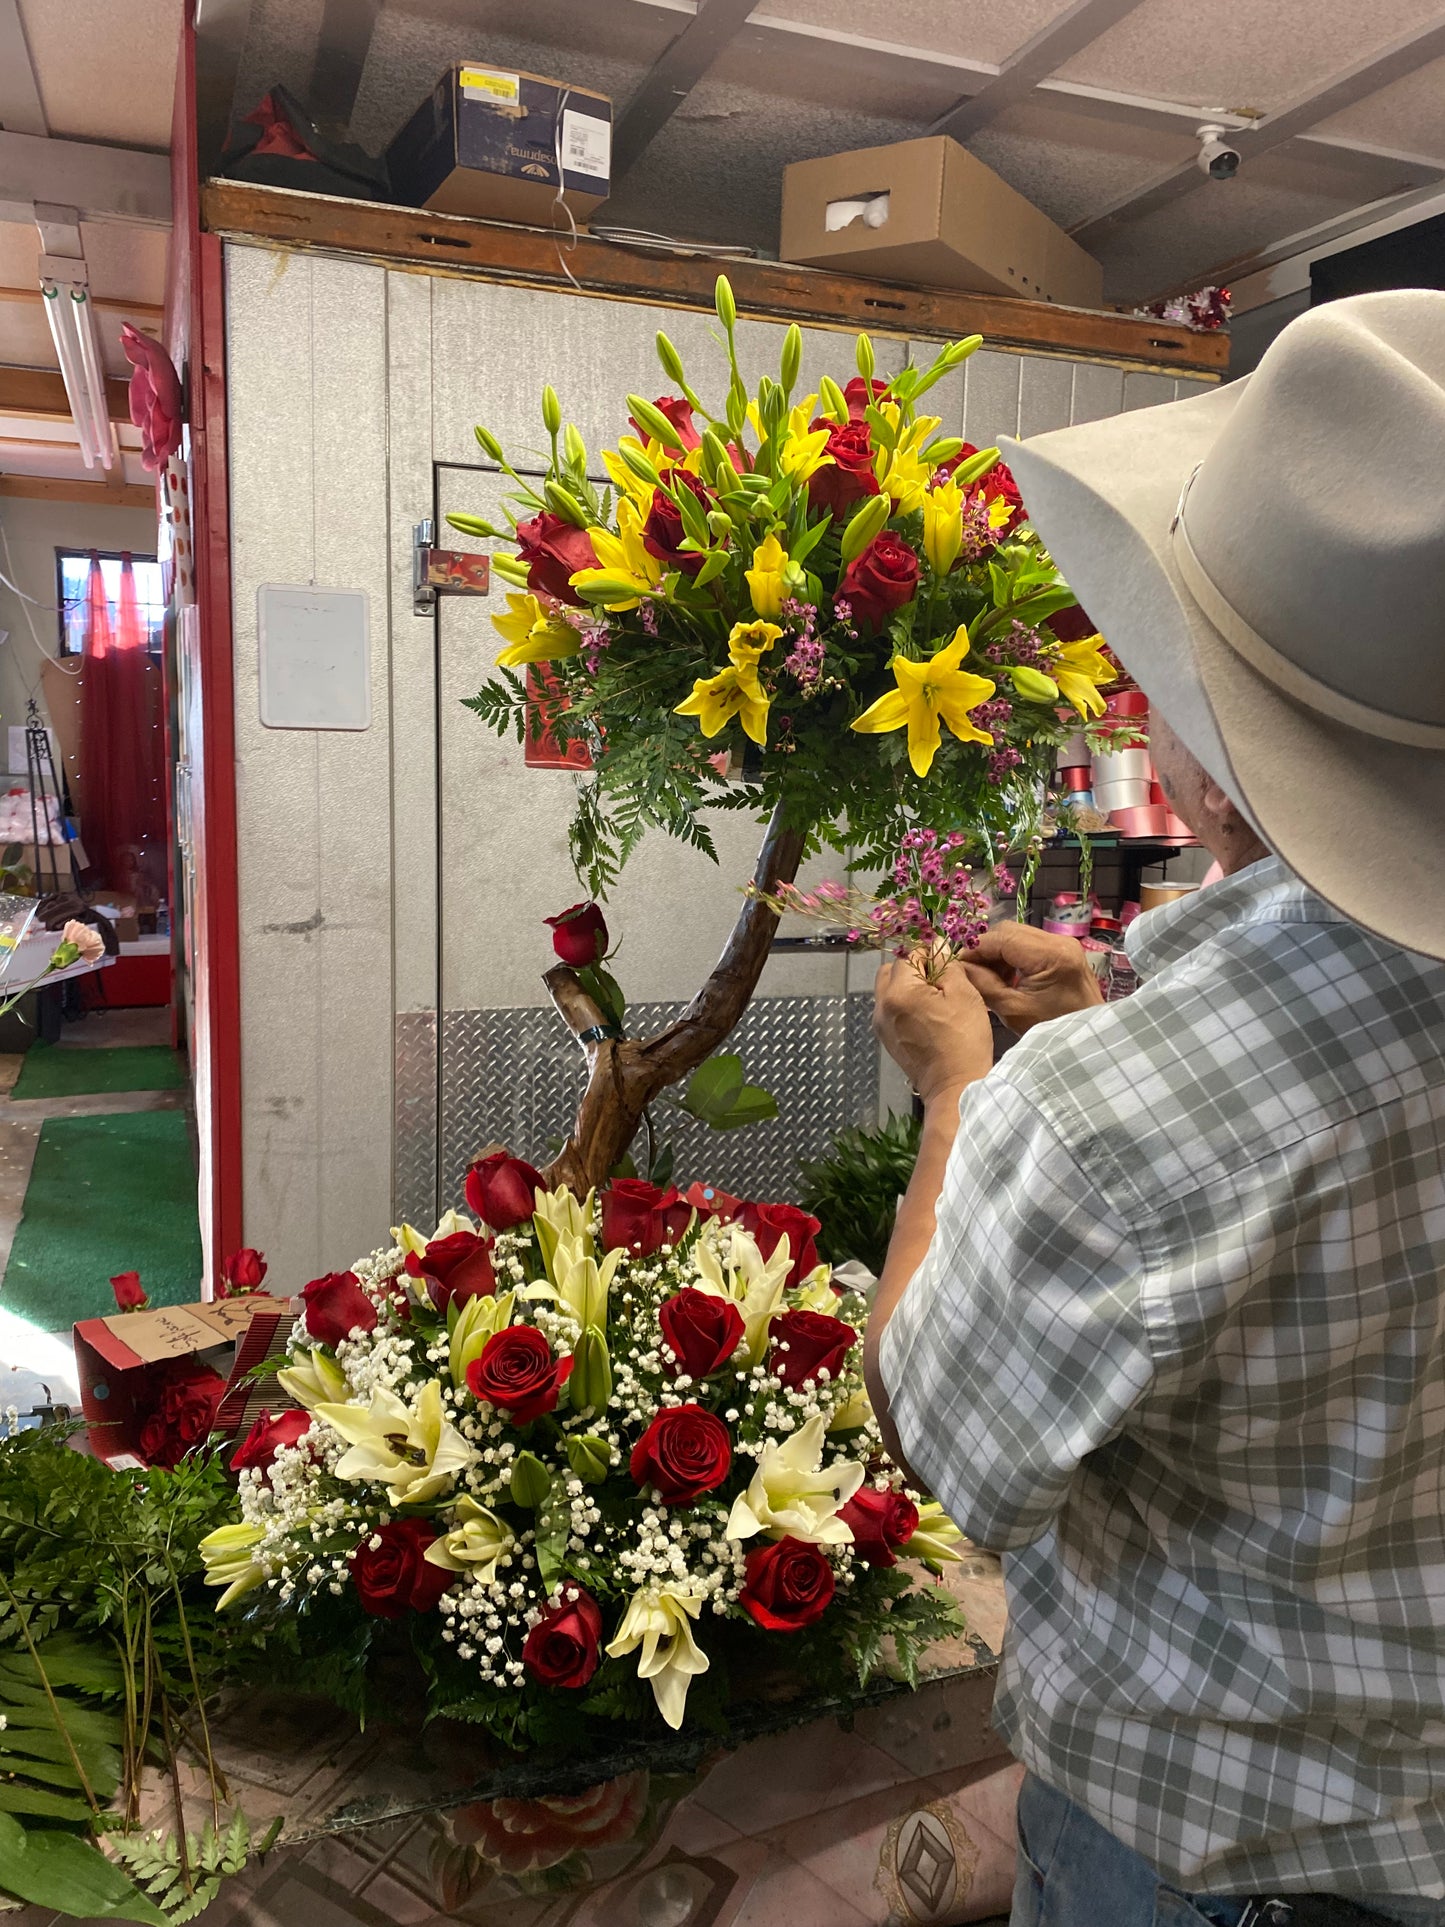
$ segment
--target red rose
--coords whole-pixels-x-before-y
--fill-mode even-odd
[[[731,1358],[745,1330],[743,1315],[731,1301],[688,1286],[659,1306],[659,1319],[664,1340],[677,1357],[672,1371],[700,1380],[721,1369]]]
[[[656,399],[653,405],[670,421],[685,451],[700,447],[702,437],[695,426],[692,406],[686,399],[664,396]],[[651,439],[647,431],[633,418],[629,417],[630,424],[644,445]]]
[[[551,928],[554,952],[562,962],[575,968],[593,967],[603,958],[609,946],[608,930],[600,907],[595,902],[583,902],[572,906],[557,916],[542,919]]]
[[[688,1505],[723,1483],[731,1468],[731,1445],[727,1429],[719,1417],[692,1403],[662,1409],[634,1446],[630,1460],[631,1475],[640,1488],[655,1487],[665,1505]]]
[[[1049,629],[1058,640],[1065,643],[1086,639],[1098,633],[1097,626],[1080,606],[1076,604],[1065,609],[1057,611],[1045,619],[1043,626]]]
[[[139,1272],[132,1270],[111,1277],[110,1282],[119,1311],[127,1311],[147,1308],[148,1296],[141,1284]]]
[[[426,1522],[414,1516],[383,1524],[352,1553],[350,1563],[353,1580],[362,1608],[373,1616],[398,1621],[410,1611],[432,1612],[456,1575],[424,1558],[426,1550],[438,1537]]]
[[[919,569],[916,553],[895,534],[885,529],[847,566],[834,597],[849,604],[854,624],[881,630],[890,614],[909,603],[916,593]]]
[[[408,1253],[405,1260],[406,1274],[424,1281],[428,1296],[436,1310],[444,1313],[451,1302],[462,1304],[473,1298],[494,1295],[496,1279],[491,1260],[491,1241],[466,1231],[460,1231],[428,1243],[423,1254]]]
[[[531,1165],[504,1152],[496,1152],[474,1163],[468,1171],[465,1183],[465,1196],[469,1208],[495,1232],[510,1230],[532,1218],[536,1208],[535,1193],[545,1188],[542,1177]]]
[[[620,1246],[633,1253],[647,1256],[656,1253],[665,1244],[675,1244],[686,1231],[691,1220],[691,1210],[674,1187],[663,1189],[644,1180],[614,1179],[602,1194],[602,1239],[606,1250]]]
[[[216,1410],[225,1389],[224,1381],[215,1373],[182,1365],[175,1368],[159,1385],[154,1405],[139,1429],[138,1440],[139,1453],[150,1465],[174,1469],[184,1454],[203,1443],[211,1432]]]
[[[545,1336],[533,1327],[521,1325],[505,1328],[488,1340],[479,1357],[467,1367],[467,1382],[474,1395],[504,1412],[514,1425],[523,1425],[556,1408],[561,1388],[570,1376],[575,1362],[571,1355],[556,1359]]]
[[[327,1275],[309,1282],[302,1292],[304,1318],[308,1334],[319,1342],[334,1346],[348,1337],[352,1330],[373,1331],[379,1315],[375,1303],[363,1290],[354,1273],[347,1271]]]
[[[833,457],[832,463],[818,468],[809,479],[809,503],[812,508],[828,508],[835,519],[842,519],[857,502],[880,491],[873,467],[874,455],[868,424],[860,419],[843,425],[829,423],[824,417],[812,423],[812,428],[827,427],[830,435],[825,452]]]
[[[818,1546],[788,1537],[754,1548],[746,1558],[746,1583],[739,1595],[739,1602],[763,1629],[789,1633],[816,1623],[834,1597],[835,1583],[832,1565]]]
[[[264,1254],[250,1247],[235,1252],[223,1265],[220,1296],[243,1294],[258,1290],[264,1281],[268,1268]]]
[[[595,1600],[579,1587],[569,1584],[562,1599],[545,1610],[523,1643],[522,1662],[542,1685],[572,1690],[587,1685],[599,1665],[602,1614]]]
[[[663,564],[665,571],[674,570],[690,575],[697,573],[705,559],[702,553],[683,549],[681,545],[686,536],[686,528],[676,502],[661,488],[653,493],[651,509],[641,531],[644,547]],[[675,471],[672,479],[675,483],[689,487],[706,511],[713,498],[701,483],[685,471]]]
[[[230,1469],[237,1472],[249,1468],[260,1468],[268,1473],[278,1447],[294,1445],[310,1429],[311,1415],[303,1410],[286,1410],[274,1418],[264,1409],[247,1435],[230,1460]]]
[[[864,1486],[839,1511],[839,1516],[852,1530],[855,1555],[869,1565],[886,1567],[896,1565],[895,1548],[904,1545],[917,1527],[919,1515],[916,1506],[900,1492]]]
[[[988,504],[1000,499],[1008,503],[1011,511],[1009,517],[995,532],[996,538],[1001,541],[1026,519],[1027,513],[1023,506],[1019,489],[1011,471],[1006,464],[998,461],[976,486]],[[939,466],[935,474],[935,483],[951,476],[956,468],[980,452],[972,443],[965,443],[957,455]]]
[[[517,523],[518,558],[529,567],[528,587],[534,592],[560,602],[581,606],[583,600],[571,587],[570,576],[577,571],[598,566],[590,537],[585,532],[550,511],[543,510],[533,519]]]
[[[693,1209],[697,1211],[700,1219],[714,1218],[729,1223],[738,1216],[743,1207],[741,1201],[717,1187],[694,1182],[683,1194],[684,1201]]]
[[[864,420],[867,406],[876,400],[886,390],[888,383],[884,380],[874,377],[870,384],[860,376],[852,379],[845,384],[843,392],[849,411],[850,421],[857,422]]]
[[[790,1286],[797,1284],[819,1264],[815,1241],[816,1235],[821,1228],[820,1221],[789,1203],[743,1205],[739,1222],[754,1238],[764,1259],[770,1259],[783,1236],[788,1236],[792,1262],[787,1281]]]
[[[770,1328],[772,1347],[769,1358],[769,1371],[780,1379],[784,1386],[795,1388],[811,1382],[825,1369],[835,1379],[858,1336],[854,1327],[843,1320],[824,1314],[802,1309],[786,1311],[772,1320]],[[780,1345],[786,1345],[786,1351],[780,1351]]]

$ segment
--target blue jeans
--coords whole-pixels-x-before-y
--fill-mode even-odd
[[[1081,1807],[1031,1773],[1025,1778],[1018,1804],[1019,1851],[1010,1927],[1242,1927],[1250,1917],[1250,1901],[1246,1896],[1185,1893],[1163,1882],[1151,1865],[1095,1822]],[[1445,1902],[1394,1895],[1355,1902],[1385,1923],[1403,1923],[1405,1927],[1445,1927]],[[1268,1927],[1269,1911],[1252,1917]]]

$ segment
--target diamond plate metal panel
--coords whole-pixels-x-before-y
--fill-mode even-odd
[[[439,1214],[437,1205],[438,1089],[437,1026],[435,1012],[399,1013],[395,1019],[394,1144],[393,1205],[396,1221],[431,1227]]]
[[[877,1053],[871,1030],[871,995],[763,998],[751,1003],[727,1047],[741,1053],[747,1076],[774,1092],[781,1112],[777,1120],[734,1133],[717,1133],[666,1105],[655,1106],[654,1123],[659,1138],[674,1142],[679,1180],[705,1177],[746,1197],[787,1198],[796,1194],[798,1159],[818,1155],[839,1127],[876,1118],[878,1096]],[[549,1155],[549,1141],[566,1135],[584,1084],[584,1059],[559,1018],[550,1008],[444,1011],[440,1030],[441,1208],[459,1201],[467,1163],[488,1142],[503,1142],[515,1153],[541,1165]],[[683,1003],[649,1003],[629,1007],[630,1024],[640,1034],[651,1034],[681,1016]]]

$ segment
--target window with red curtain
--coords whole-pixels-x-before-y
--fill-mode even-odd
[[[80,832],[95,883],[144,907],[156,905],[166,894],[167,855],[161,676],[149,649],[149,626],[141,610],[131,555],[124,554],[114,618],[98,554],[91,557],[84,609],[80,686],[80,761],[84,806]]]

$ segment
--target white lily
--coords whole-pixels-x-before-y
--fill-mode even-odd
[[[338,1477],[384,1486],[392,1506],[423,1503],[442,1494],[478,1454],[444,1415],[440,1380],[432,1379],[426,1383],[413,1410],[388,1390],[374,1390],[369,1408],[356,1405],[322,1405],[316,1414],[347,1440],[352,1449],[336,1464]]]
[[[551,1192],[538,1192],[534,1224],[539,1248],[549,1276],[554,1276],[553,1265],[558,1248],[563,1247],[581,1257],[593,1256],[594,1246],[591,1229],[596,1191],[591,1189],[582,1203],[571,1191],[560,1189]]]
[[[863,1484],[865,1466],[855,1461],[836,1461],[823,1468],[825,1414],[819,1412],[800,1430],[782,1442],[770,1442],[763,1450],[756,1472],[746,1491],[735,1500],[727,1525],[726,1538],[743,1540],[762,1532],[775,1539],[789,1536],[804,1542],[826,1545],[844,1545],[852,1543],[852,1530],[837,1514]]]
[[[460,1389],[466,1385],[467,1368],[481,1353],[490,1338],[511,1323],[515,1294],[510,1292],[495,1297],[479,1296],[462,1303],[450,1335],[448,1368],[454,1385]]]
[[[744,1319],[745,1335],[744,1359],[748,1369],[760,1362],[766,1353],[771,1319],[782,1307],[791,1258],[787,1236],[782,1237],[770,1259],[764,1260],[755,1239],[738,1224],[724,1226],[717,1242],[704,1238],[698,1240],[693,1253],[698,1272],[698,1290],[728,1299],[739,1307]]]
[[[199,1545],[205,1568],[205,1583],[225,1588],[215,1609],[220,1612],[234,1600],[263,1584],[268,1575],[266,1568],[255,1561],[251,1555],[264,1536],[263,1529],[255,1525],[239,1522],[219,1527],[204,1538]]]
[[[918,1507],[918,1524],[902,1549],[904,1556],[928,1562],[957,1561],[963,1556],[957,1548],[964,1538],[962,1531],[947,1515],[938,1501],[927,1501]]]
[[[869,1422],[874,1415],[870,1400],[865,1389],[860,1385],[834,1412],[828,1422],[827,1429],[829,1434],[858,1428]]]
[[[792,1294],[793,1305],[798,1308],[837,1316],[838,1297],[832,1286],[832,1267],[826,1263],[821,1263],[801,1281]]]
[[[277,1383],[295,1403],[313,1413],[324,1403],[344,1402],[351,1388],[343,1370],[334,1358],[320,1348],[311,1348],[308,1359],[276,1372]]]
[[[552,1300],[574,1317],[583,1331],[590,1326],[606,1331],[607,1301],[611,1283],[624,1253],[620,1247],[609,1251],[599,1263],[578,1244],[563,1242],[554,1247],[550,1268],[555,1285],[538,1282],[519,1288],[524,1298]]]
[[[423,1255],[428,1244],[460,1232],[475,1233],[476,1227],[471,1219],[451,1208],[442,1217],[430,1239],[408,1224],[392,1228],[392,1238],[405,1254]]]
[[[691,1679],[709,1670],[709,1660],[696,1644],[690,1622],[699,1616],[704,1596],[692,1590],[665,1587],[640,1589],[631,1599],[616,1637],[605,1648],[610,1657],[620,1657],[641,1647],[637,1677],[650,1682],[660,1715],[673,1731],[681,1728]]]
[[[429,1545],[424,1555],[427,1561],[451,1572],[468,1572],[477,1580],[487,1584],[495,1578],[499,1562],[516,1544],[515,1536],[497,1515],[465,1494],[458,1501],[453,1514],[453,1528]]]

